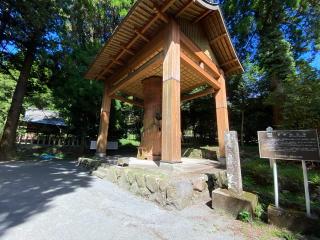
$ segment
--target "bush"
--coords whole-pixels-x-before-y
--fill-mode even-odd
[[[252,218],[250,212],[249,212],[246,210],[242,210],[238,215],[238,220],[239,220],[243,222],[247,222],[245,223],[251,222]]]

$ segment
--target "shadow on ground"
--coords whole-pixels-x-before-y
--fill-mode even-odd
[[[51,201],[57,196],[67,194],[74,191],[80,187],[89,187],[91,179],[83,169],[77,168],[74,162],[60,162],[53,161],[49,162],[37,162],[33,163],[29,162],[7,163],[0,163],[0,237],[9,229],[26,221],[30,218],[49,209]]]

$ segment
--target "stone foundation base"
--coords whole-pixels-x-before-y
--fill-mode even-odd
[[[207,202],[209,195],[209,188],[211,191],[213,187],[218,186],[226,185],[226,175],[225,171],[218,171],[215,173],[209,174],[196,173],[198,174],[180,174],[173,170],[169,170],[165,165],[160,169],[148,169],[129,166],[130,167],[123,167],[112,165],[103,164],[95,171],[92,174],[100,178],[108,180],[135,194],[155,202],[164,207],[170,209],[176,209],[180,210],[197,202],[201,199],[205,199]]]
[[[281,228],[285,228],[295,232],[300,232],[306,234],[320,234],[320,224],[319,219],[307,217],[306,213],[304,212],[297,211],[293,210],[287,210],[279,208],[274,207],[276,206],[269,205],[268,208],[268,221],[271,225],[272,224]]]
[[[223,189],[219,188],[212,191],[212,207],[215,209],[221,209],[227,212],[232,215],[232,216],[237,217],[241,211],[245,210],[251,213],[252,217],[254,213],[254,211],[258,203],[258,199],[257,195],[247,192],[243,191],[242,195],[238,195],[232,192],[227,189]]]

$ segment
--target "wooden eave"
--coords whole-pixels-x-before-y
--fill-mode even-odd
[[[162,64],[158,62],[144,66],[148,61],[161,52],[161,48],[156,50],[139,65],[133,65],[134,69],[127,69],[127,76],[121,75],[126,66],[132,66],[127,63],[132,63],[137,56],[146,45],[151,45],[154,38],[165,26],[170,16],[186,20],[192,24],[200,22],[206,33],[212,50],[217,60],[218,68],[223,70],[226,75],[241,73],[243,69],[232,43],[219,7],[208,3],[203,0],[152,0],[137,0],[134,5],[94,60],[85,76],[88,79],[105,80],[113,85],[112,89],[116,90],[117,84],[125,79],[131,79],[131,81],[121,86],[121,92],[141,98],[142,94],[141,84],[136,84],[135,80],[154,75],[162,76]],[[182,93],[193,86],[211,83],[206,73],[201,74],[201,70],[195,66],[190,65],[187,57],[184,54],[181,63],[181,73],[182,79],[181,83]],[[216,78],[216,70],[210,67],[209,71],[213,79]],[[138,77],[132,73],[139,73]],[[214,84],[210,86],[215,88]],[[200,56],[193,56],[196,58]],[[189,55],[190,58],[194,57]]]

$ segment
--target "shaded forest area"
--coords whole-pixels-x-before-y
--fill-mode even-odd
[[[95,139],[97,135],[102,94],[102,82],[85,80],[83,76],[95,56],[135,1],[131,0],[27,0],[2,0],[0,4],[0,132],[0,155],[7,156],[15,152],[15,142],[19,121],[27,108],[32,106],[42,109],[58,110],[66,120],[71,133],[79,136]],[[245,69],[245,73],[227,79],[228,99],[231,128],[238,131],[242,144],[255,143],[257,130],[264,130],[268,125],[278,129],[320,129],[320,5],[318,0],[222,0],[221,5],[233,42]],[[214,101],[212,95],[187,102],[182,105],[182,123],[183,131],[192,135],[200,142],[214,142],[216,135]],[[140,134],[142,111],[129,105],[113,100],[110,125],[110,137],[116,139]]]

